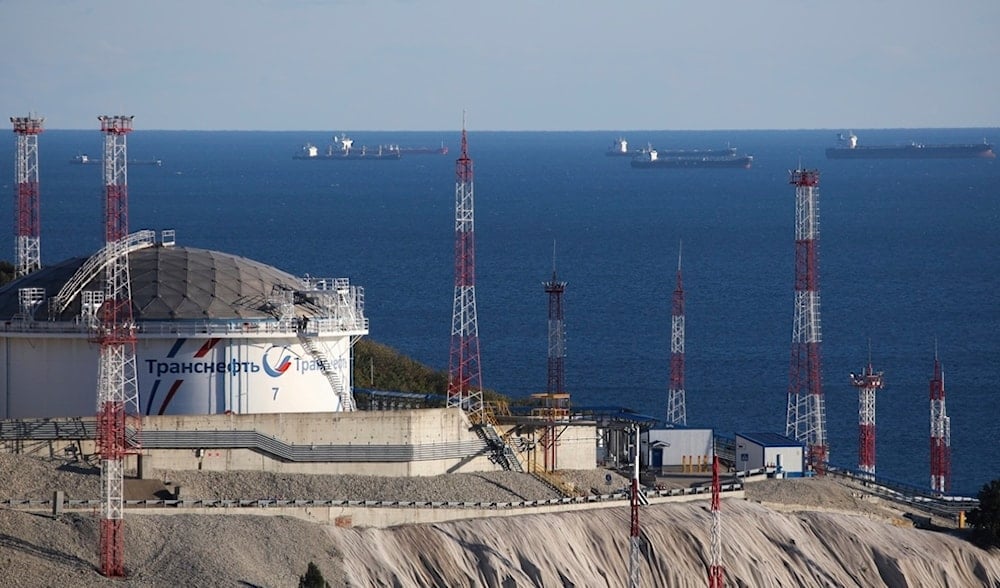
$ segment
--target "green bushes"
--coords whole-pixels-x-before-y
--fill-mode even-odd
[[[983,548],[1000,547],[1000,479],[996,479],[983,486],[978,495],[979,506],[971,511],[968,516],[968,521],[972,529],[970,536],[972,541]]]

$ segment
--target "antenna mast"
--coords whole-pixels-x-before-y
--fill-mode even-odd
[[[553,242],[553,266],[552,281],[543,282],[544,291],[548,294],[548,349],[547,392],[551,394],[560,394],[565,392],[565,335],[563,305],[562,298],[567,282],[558,280],[555,267],[555,246]]]
[[[682,243],[678,251],[678,262],[676,278],[676,287],[673,293],[672,304],[671,329],[670,382],[667,407],[667,424],[680,425],[686,425],[685,387],[684,377],[685,359],[685,327],[684,294],[682,282],[681,261],[681,253]]]
[[[930,449],[931,471],[931,488],[935,491],[942,493],[950,492],[951,488],[950,422],[950,417],[947,416],[944,379],[942,367],[935,349],[934,371],[930,383]]]
[[[473,162],[468,153],[465,117],[463,112],[460,156],[456,162],[455,215],[455,281],[449,370],[448,407],[458,407],[469,412],[475,422],[482,422],[483,416],[482,393],[482,381],[475,292],[474,200],[473,177]]]
[[[637,424],[631,426],[630,432],[634,432],[633,474],[631,482],[631,498],[630,502],[631,516],[629,563],[629,588],[636,588],[640,587],[640,580],[641,572],[640,568],[641,560],[640,545],[641,541],[639,511],[640,504],[648,504],[648,500],[644,493],[640,492],[639,475],[640,449],[640,428]]]
[[[105,190],[105,241],[109,257],[105,272],[104,301],[100,309],[100,320],[95,334],[100,346],[100,358],[97,397],[97,450],[101,460],[102,516],[100,531],[101,574],[110,577],[124,577],[124,506],[123,496],[125,455],[129,451],[126,438],[126,412],[130,413],[137,420],[139,416],[135,353],[136,338],[132,310],[128,257],[125,245],[128,232],[127,161],[126,136],[132,129],[132,116],[98,116],[105,137],[103,162]]]
[[[875,420],[876,406],[876,392],[884,388],[883,373],[874,371],[869,350],[869,360],[868,364],[861,374],[851,374],[851,384],[859,390],[859,450],[858,469],[871,478],[875,478],[876,468],[876,454],[875,450],[876,430]]]
[[[719,459],[717,453],[713,453],[713,465],[711,509],[712,518],[710,555],[711,561],[708,577],[708,588],[724,588],[724,568],[721,563],[721,487],[719,473]]]
[[[807,170],[800,167],[791,173],[790,183],[796,187],[795,228],[795,287],[791,361],[786,424],[786,435],[806,444],[809,463],[818,474],[823,474],[829,457],[825,425],[825,410],[821,379],[820,354],[821,331],[820,326],[820,303],[818,283],[818,192],[819,170]]]
[[[10,117],[14,132],[17,136],[16,173],[16,217],[15,221],[16,235],[16,277],[22,277],[40,268],[40,225],[38,136],[43,130],[43,118],[37,118],[29,115],[24,117]]]

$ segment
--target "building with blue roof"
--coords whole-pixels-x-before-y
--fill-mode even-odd
[[[736,468],[741,471],[747,471],[763,468],[773,468],[777,477],[798,477],[803,475],[805,471],[805,457],[806,451],[804,443],[777,433],[767,432],[757,433],[736,433]]]

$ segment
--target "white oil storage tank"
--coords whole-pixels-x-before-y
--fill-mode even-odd
[[[104,292],[103,271],[114,255],[128,255],[136,345],[135,351],[140,413],[148,415],[175,415],[326,412],[354,410],[352,390],[352,345],[368,332],[362,288],[350,284],[347,278],[326,279],[300,278],[265,264],[235,255],[174,245],[171,231],[158,243],[154,231],[139,231],[87,258],[71,259],[40,269],[2,287],[0,296],[0,419],[86,416],[95,414],[99,348],[94,336]]]

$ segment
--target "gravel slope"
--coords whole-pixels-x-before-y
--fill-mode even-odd
[[[332,586],[623,586],[627,585],[629,510],[623,507],[557,515],[531,515],[379,529],[325,527],[290,518],[246,515],[134,515],[126,517],[126,562],[130,577],[125,581],[105,579],[96,571],[98,524],[96,516],[73,513],[56,518],[0,508],[0,586],[24,587],[47,586],[241,586],[294,587],[310,561],[316,563]],[[723,501],[723,561],[729,586],[1000,586],[1000,551],[983,552],[960,538],[906,527],[899,511],[869,499],[850,486],[828,479],[771,481],[749,486],[746,500]],[[556,492],[531,477],[503,472],[402,479],[359,476],[295,476],[260,473],[170,472],[168,478],[192,498],[239,498],[256,497],[445,500],[518,500],[554,497]],[[641,514],[643,538],[643,586],[704,586],[710,515],[707,501],[644,507]],[[97,471],[52,461],[0,454],[0,497],[49,498],[55,488],[74,498],[95,498],[100,493]],[[604,487],[604,470],[566,473],[579,488]]]

